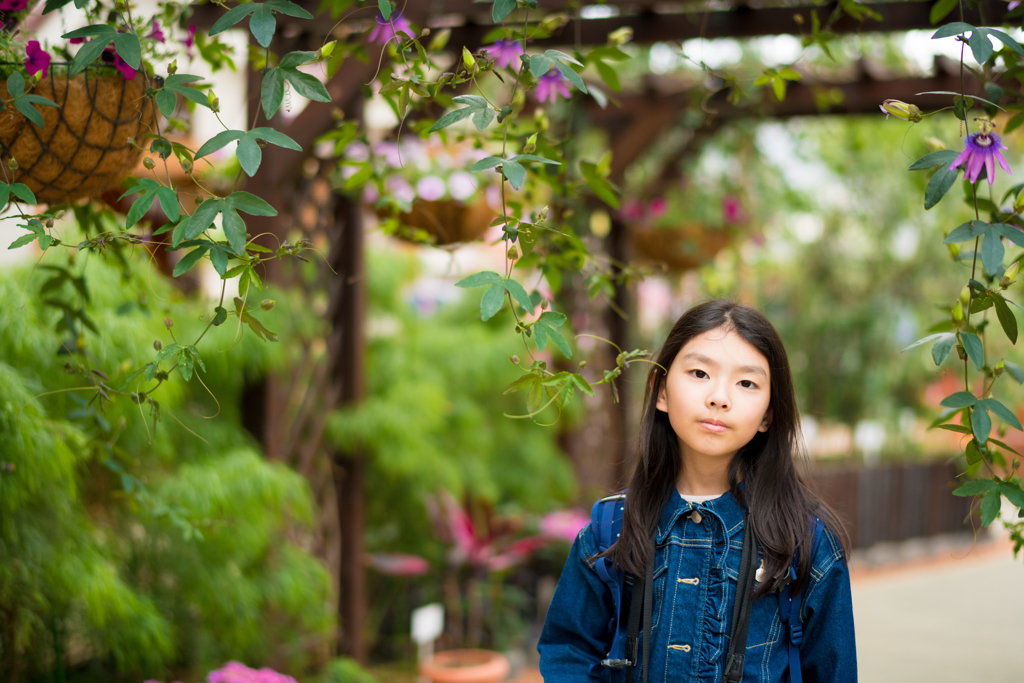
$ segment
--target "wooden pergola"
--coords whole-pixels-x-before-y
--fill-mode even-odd
[[[362,632],[367,611],[363,562],[364,458],[360,452],[338,452],[323,444],[327,415],[337,406],[359,401],[363,393],[365,288],[362,223],[357,203],[335,194],[321,208],[328,211],[329,264],[335,272],[324,283],[331,297],[326,316],[332,330],[327,345],[328,366],[318,371],[300,403],[296,420],[285,421],[287,397],[297,390],[288,376],[272,375],[251,386],[245,398],[247,423],[259,437],[269,458],[288,461],[313,480],[319,472],[317,454],[328,453],[333,491],[335,503],[340,544],[329,551],[339,553],[336,569],[339,583],[339,651],[364,661],[367,654]],[[695,38],[746,38],[807,32],[812,10],[824,21],[836,10],[837,4],[749,2],[680,2],[673,5],[662,0],[608,0],[598,13],[577,10],[568,0],[540,0],[544,12],[567,12],[569,20],[557,34],[535,44],[542,47],[601,45],[613,30],[629,26],[635,43],[677,42]],[[776,117],[879,113],[878,106],[884,98],[911,100],[924,108],[947,105],[949,97],[917,97],[918,92],[960,89],[959,74],[940,58],[931,77],[884,79],[866,62],[852,81],[831,83],[806,80],[790,84],[785,100],[742,109],[713,98],[714,117],[694,132],[693,140],[707,139],[722,122],[755,115]],[[588,107],[591,122],[608,130],[613,146],[611,181],[621,183],[626,169],[677,124],[688,103],[688,95],[654,79],[627,85],[619,107]],[[338,108],[348,121],[361,119],[363,88],[373,77],[382,49],[368,45],[369,63],[349,59],[327,84],[332,103],[311,102],[292,122],[273,121],[274,126],[311,151],[317,138],[335,127]],[[246,188],[280,209],[280,216],[249,218],[251,234],[269,233],[268,246],[284,240],[295,224],[292,215],[311,188],[302,171],[309,159],[280,147],[267,146],[260,170]],[[489,4],[463,0],[410,0],[399,10],[418,27],[451,29],[450,47],[478,49],[485,34],[492,29]],[[307,21],[279,16],[288,26],[276,34],[271,49],[280,54],[294,50],[316,50],[332,30],[338,36],[350,34],[347,24],[374,22],[374,6],[354,12],[341,25],[326,14]],[[834,33],[891,32],[933,28],[929,20],[930,4],[919,2],[883,2],[869,5],[883,20],[840,18],[829,27]],[[575,463],[591,486],[609,487],[624,476],[625,404],[610,407],[607,450]],[[966,12],[965,21],[979,25],[1000,25],[1007,12],[1006,2],[984,0]],[[603,246],[609,255],[627,261],[627,225],[615,219]],[[627,347],[627,322],[609,311],[604,320],[611,339]],[[842,101],[823,112],[814,94],[821,86],[841,90]],[[193,22],[209,27],[224,11],[210,4],[197,7]],[[250,76],[249,120],[258,103],[259,74]],[[277,261],[268,262],[268,279],[283,284],[284,275]],[[659,182],[672,183],[679,172],[678,164],[666,166]],[[615,302],[629,311],[628,292],[618,291]],[[316,15],[319,0],[300,0],[300,4]],[[981,94],[981,84],[970,80],[970,91]]]

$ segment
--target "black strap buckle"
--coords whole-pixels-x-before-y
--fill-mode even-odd
[[[622,669],[633,665],[632,661],[628,659],[605,659],[601,661],[601,665],[607,668],[616,669]]]

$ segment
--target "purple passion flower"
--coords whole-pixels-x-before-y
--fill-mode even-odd
[[[982,132],[972,134],[967,136],[965,149],[954,161],[950,166],[949,170],[954,170],[963,164],[965,176],[972,184],[976,182],[984,166],[988,181],[991,186],[994,182],[994,168],[996,160],[1007,174],[1013,175],[1008,165],[1000,150],[1009,149],[1001,143],[1001,137],[991,131],[992,124],[985,121],[982,125]]]
[[[541,102],[547,101],[556,102],[559,95],[565,98],[570,98],[571,96],[566,80],[557,69],[553,68],[541,77],[535,89],[535,96]]]
[[[26,49],[27,57],[25,63],[25,68],[29,75],[35,75],[41,71],[45,79],[51,60],[51,55],[41,48],[39,41],[33,40],[28,42]]]
[[[368,39],[370,43],[385,44],[391,40],[401,43],[402,39],[397,35],[404,32],[409,38],[414,38],[415,34],[412,29],[410,22],[402,16],[401,12],[396,12],[392,14],[390,21],[384,20],[382,16],[378,16],[376,20],[376,25],[370,34]]]
[[[512,63],[516,57],[522,57],[525,53],[523,46],[518,40],[499,39],[498,41],[487,47],[483,48],[483,52],[493,59],[496,67],[503,68],[510,66],[517,67]]]

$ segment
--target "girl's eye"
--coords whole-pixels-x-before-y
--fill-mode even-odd
[[[709,376],[702,370],[697,369],[691,371],[691,374],[695,376],[696,378],[701,379],[702,379]]]
[[[757,388],[757,385],[753,382],[749,380],[742,380],[739,384],[745,388]]]

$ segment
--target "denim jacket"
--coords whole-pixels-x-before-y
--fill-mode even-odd
[[[649,683],[684,681],[691,683],[721,683],[727,652],[743,537],[743,509],[729,491],[716,499],[693,504],[676,495],[671,496],[657,528],[654,579]],[[539,643],[540,667],[545,683],[624,683],[626,670],[613,670],[600,666],[611,646],[615,624],[612,595],[589,559],[597,550],[597,541],[588,523],[576,538],[550,605]],[[857,673],[850,581],[840,543],[826,527],[814,558],[800,613],[804,636],[799,649],[804,683],[856,683]],[[782,628],[776,593],[753,602],[742,682],[780,683],[789,681],[788,639]],[[641,665],[634,670],[634,682],[642,681]],[[623,633],[627,627],[625,617],[617,622]]]

